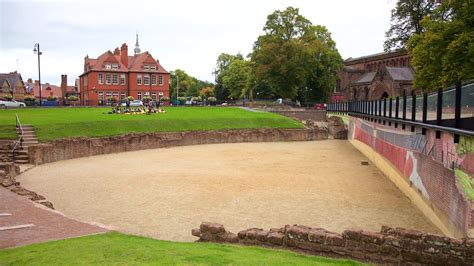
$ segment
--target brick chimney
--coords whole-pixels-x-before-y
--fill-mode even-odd
[[[67,76],[66,74],[62,74],[61,77],[61,87],[62,97],[66,97],[67,87]]]
[[[28,78],[27,83],[33,83],[32,78]]]
[[[128,67],[128,47],[126,43],[122,44],[120,51],[121,49],[121,60],[122,64],[124,64],[127,69]]]
[[[116,55],[120,55],[120,51],[118,47],[116,48],[115,49],[113,54]]]

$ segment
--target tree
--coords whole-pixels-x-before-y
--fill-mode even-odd
[[[444,87],[452,85],[459,80],[467,80],[474,79],[474,5],[462,0],[453,0],[443,2],[433,13],[431,16],[425,18],[422,22],[423,31],[419,34],[414,34],[410,39],[407,46],[412,57],[411,63],[415,71],[414,87],[428,91],[433,91],[440,87]]]
[[[426,16],[430,15],[439,4],[440,0],[399,0],[394,8],[391,12],[391,24],[389,29],[386,33],[387,40],[384,43],[384,50],[388,51],[394,48],[404,48],[412,34],[421,34],[423,29],[421,22]]]
[[[252,69],[249,61],[242,59],[236,59],[232,61],[232,62],[224,73],[222,77],[222,85],[229,90],[229,96],[232,98],[237,99],[242,97],[247,94],[248,91],[251,90],[252,84]]]
[[[209,86],[207,87],[202,87],[199,92],[199,96],[204,97],[213,97],[215,95],[215,91],[213,86]]]
[[[260,36],[255,43],[251,58],[254,64],[256,84],[264,84],[270,86],[276,95],[285,98],[313,99],[318,93],[305,93],[314,90],[322,90],[329,91],[335,84],[337,71],[342,65],[342,61],[329,32],[324,26],[315,26],[308,20],[300,15],[297,8],[289,7],[283,11],[278,10],[269,15],[263,29],[265,34]]]
[[[225,74],[226,71],[234,60],[239,59],[243,60],[243,56],[240,54],[235,55],[231,55],[226,53],[221,53],[217,59],[216,68],[214,72],[216,85],[215,88],[215,94],[217,99],[221,100],[225,100],[229,98],[230,93],[228,89],[223,86],[223,81],[222,79]]]
[[[177,80],[179,80],[179,96],[199,96],[199,90],[204,87],[210,86],[211,83],[204,81],[198,79],[189,75],[185,71],[178,69],[174,70],[176,71],[171,71],[170,76],[170,85],[169,92],[171,98],[175,98],[177,90],[176,89],[177,84]]]

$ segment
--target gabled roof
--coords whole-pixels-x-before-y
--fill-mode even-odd
[[[127,70],[126,65],[122,64],[121,60],[120,55],[114,55],[111,51],[107,51],[101,55],[96,59],[88,58],[85,59],[85,65],[90,67],[85,71],[97,70],[104,70],[104,66],[106,63],[117,64],[119,65],[119,69],[114,70],[112,71],[121,72],[126,72]]]
[[[387,71],[391,77],[394,81],[413,81],[414,77],[414,72],[412,68],[408,67],[386,67]]]
[[[10,86],[10,90],[13,90],[15,87],[18,81],[21,81],[23,84],[23,81],[20,73],[14,72],[10,72],[12,73],[0,73],[0,86],[2,86],[6,80],[9,86]]]
[[[360,78],[356,81],[355,80],[355,84],[370,83],[372,82],[376,74],[376,72],[370,72],[366,73]]]

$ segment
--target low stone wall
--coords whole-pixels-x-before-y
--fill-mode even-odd
[[[328,139],[328,132],[324,129],[243,129],[241,130],[207,131],[202,131],[159,133],[149,133],[131,134],[119,136],[96,138],[75,138],[59,140],[43,144],[28,147],[29,162],[36,165],[63,160],[89,156],[122,152],[139,150],[178,146],[204,144],[227,143],[252,142],[300,141],[306,141]]]
[[[347,230],[340,234],[319,228],[315,228],[299,225],[287,225],[281,228],[276,228],[268,230],[253,228],[241,231],[236,234],[225,230],[224,225],[213,223],[202,223],[199,229],[192,229],[192,235],[198,237],[200,241],[204,241],[274,247],[294,250],[315,255],[320,255],[350,258],[378,263],[397,264],[461,265],[474,265],[474,239],[470,238],[459,240],[438,235],[426,234],[418,231],[401,228],[394,228],[383,226],[381,232],[374,232],[358,230]]]
[[[348,130],[341,117],[336,116],[332,116],[328,118],[328,128],[329,134],[333,136],[335,140],[336,139],[347,139],[348,135]]]
[[[303,121],[305,120],[322,121],[326,121],[326,110],[310,110],[302,109],[280,110],[274,109],[272,110],[266,109],[273,113],[279,114],[288,117]]]

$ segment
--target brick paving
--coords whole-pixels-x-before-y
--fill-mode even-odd
[[[33,224],[33,226],[15,229],[0,230],[0,248],[4,248],[20,246],[35,243],[87,235],[106,232],[108,229],[70,219],[58,212],[48,209],[37,204],[24,197],[19,196],[0,186],[0,216],[0,228],[13,228],[17,226]]]

